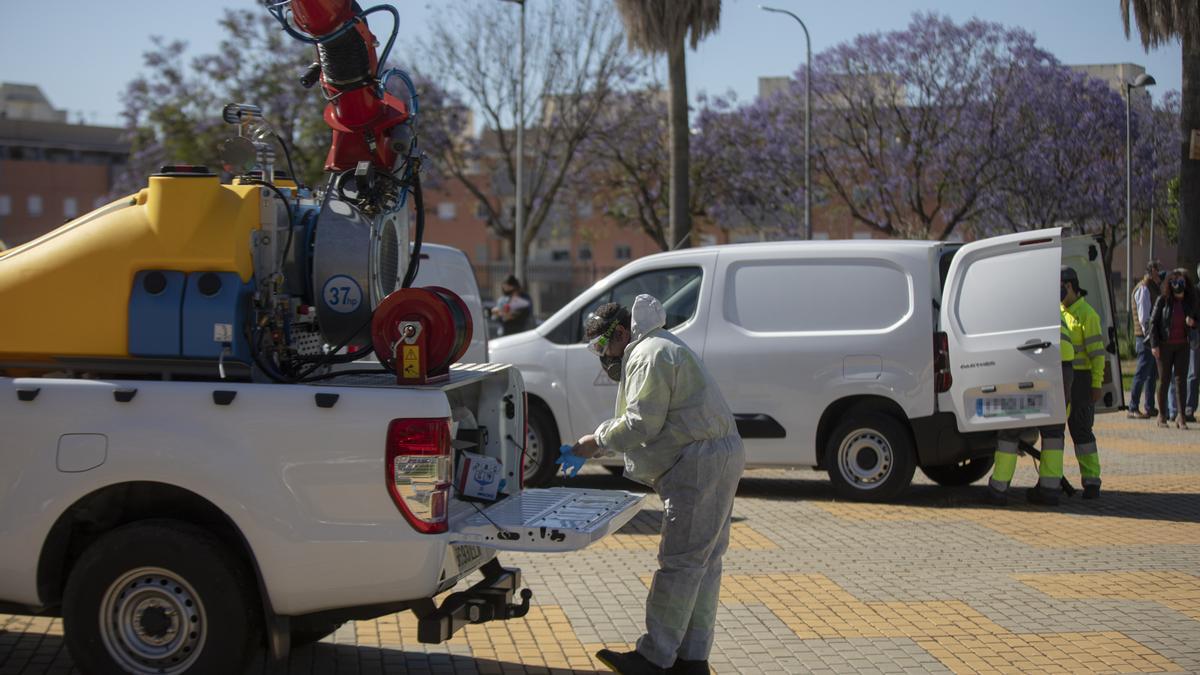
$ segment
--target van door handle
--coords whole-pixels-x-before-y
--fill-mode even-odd
[[[1027,351],[1039,349],[1046,349],[1052,346],[1052,343],[1047,341],[1040,342],[1035,342],[1022,345],[1017,347],[1018,350],[1023,351]]]

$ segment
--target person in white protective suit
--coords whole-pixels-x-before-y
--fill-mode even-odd
[[[617,673],[709,673],[707,660],[712,647],[723,557],[728,545],[734,496],[744,467],[744,449],[728,405],[698,356],[676,336],[664,329],[665,311],[659,301],[648,295],[638,295],[630,312],[613,302],[599,307],[585,324],[585,338],[611,378],[619,381],[615,417],[600,424],[595,432],[580,439],[571,452],[588,458],[612,452],[624,452],[626,477],[653,487],[664,503],[658,570],[654,575],[646,606],[646,632],[637,642],[636,651],[621,653],[602,649],[596,656]]]

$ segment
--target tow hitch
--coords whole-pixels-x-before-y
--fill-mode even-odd
[[[418,638],[421,643],[436,644],[449,640],[459,629],[468,624],[480,624],[496,620],[505,620],[524,617],[529,611],[532,592],[528,589],[520,590],[521,602],[513,605],[513,597],[520,584],[520,570],[505,568],[494,558],[480,568],[485,578],[465,591],[453,593],[437,608],[430,599],[412,608],[418,619]]]

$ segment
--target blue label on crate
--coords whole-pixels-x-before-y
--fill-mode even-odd
[[[323,286],[321,295],[326,306],[335,312],[346,314],[352,313],[359,309],[363,301],[362,289],[354,279],[345,275],[336,275],[326,280]]]

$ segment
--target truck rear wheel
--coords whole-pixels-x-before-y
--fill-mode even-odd
[[[847,499],[863,501],[892,499],[908,487],[915,470],[914,450],[911,436],[901,423],[889,415],[874,411],[853,411],[840,421],[826,443],[825,461],[831,481],[839,496]]]
[[[994,456],[988,456],[968,459],[953,465],[922,467],[922,472],[929,478],[940,485],[949,487],[969,485],[989,474],[994,462]]]
[[[201,529],[180,521],[158,520],[128,524],[105,534],[89,546],[72,569],[64,591],[63,614],[66,643],[75,662],[86,665],[89,672],[155,674],[241,672],[259,631],[258,598],[250,572],[218,539]]]

